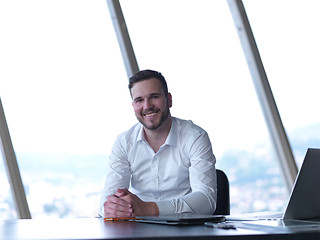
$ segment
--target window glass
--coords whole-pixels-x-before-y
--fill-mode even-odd
[[[275,157],[269,138],[266,126],[236,31],[232,19],[227,2],[204,0],[200,2],[188,0],[173,1],[121,0],[121,4],[140,68],[144,70],[148,68],[158,70],[167,78],[169,90],[173,97],[173,106],[171,110],[173,116],[191,120],[205,129],[209,134],[217,160],[217,167],[225,171],[228,175],[231,187],[231,213],[238,213],[277,210],[282,211],[288,196],[284,185],[279,165]]]
[[[269,80],[272,89],[285,127],[291,143],[297,164],[299,168],[308,147],[320,148],[320,114],[318,108],[320,100],[319,87],[320,89],[320,74],[318,65],[320,52],[320,36],[318,31],[320,19],[319,11],[320,7],[320,2],[316,0],[296,1],[286,0],[280,1],[272,0],[264,1],[244,0],[245,7],[250,21]]]
[[[54,0],[50,1],[36,0],[0,1],[0,68],[0,93],[24,185],[32,218],[47,217],[93,217],[97,216],[101,190],[103,186],[107,156],[118,133],[125,130],[135,121],[127,88],[127,78],[106,2],[98,0]],[[7,195],[1,194],[0,203],[2,207],[6,201]]]
[[[16,218],[16,213],[13,200],[12,197],[6,171],[2,154],[0,152],[0,180],[1,184],[0,193],[0,219],[9,219]]]

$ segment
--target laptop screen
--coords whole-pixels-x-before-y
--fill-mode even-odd
[[[284,219],[294,219],[299,220],[305,219],[320,218],[320,190],[319,186],[320,180],[320,149],[309,148],[305,156],[304,160],[298,173],[288,202],[286,210],[284,214]]]

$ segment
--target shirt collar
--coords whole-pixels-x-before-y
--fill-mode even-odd
[[[174,147],[178,146],[177,145],[178,135],[178,127],[176,122],[174,118],[172,118],[172,123],[170,131],[165,142],[165,145],[170,145]]]
[[[144,135],[143,132],[143,126],[144,125],[140,124],[140,128],[137,139],[137,143],[139,141],[145,141]]]
[[[171,128],[168,135],[166,140],[164,144],[165,145],[170,145],[174,147],[178,146],[177,145],[178,133],[178,127],[174,117],[172,117],[172,123]],[[145,139],[143,130],[143,126],[144,125],[140,124],[141,126],[138,134],[137,141],[145,141]]]

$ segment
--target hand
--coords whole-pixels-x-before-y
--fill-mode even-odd
[[[133,210],[132,205],[123,199],[121,198],[126,195],[126,192],[121,190],[122,189],[118,189],[116,193],[113,195],[109,196],[105,202],[104,203],[104,217],[110,218],[117,217],[132,217],[132,214]]]
[[[143,201],[136,195],[132,193],[127,189],[118,189],[117,193],[115,195],[125,201],[132,206],[132,210],[131,217],[142,216],[150,216],[159,215],[159,211],[157,206],[155,202],[147,202]]]
[[[118,189],[114,195],[108,197],[104,204],[104,217],[127,217],[146,216],[159,215],[159,211],[156,203],[152,202],[146,202],[142,201],[139,197],[132,193],[127,189]]]

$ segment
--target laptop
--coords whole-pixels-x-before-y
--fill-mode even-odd
[[[308,148],[304,160],[298,173],[293,187],[284,213],[281,216],[265,215],[256,216],[256,219],[252,218],[248,224],[257,224],[259,225],[295,227],[299,225],[315,225],[320,226],[320,190],[319,186],[320,180],[320,149],[312,148]]]
[[[295,181],[294,186],[292,191],[284,214],[283,219],[294,219],[298,220],[305,219],[311,219],[320,218],[320,190],[319,186],[320,180],[320,149],[309,148]]]
[[[173,225],[192,225],[203,224],[206,222],[210,222],[219,223],[225,221],[225,216],[219,215],[214,215],[194,214],[190,214],[186,213],[184,214],[165,215],[153,216],[138,216],[135,222],[152,223],[158,224]]]

